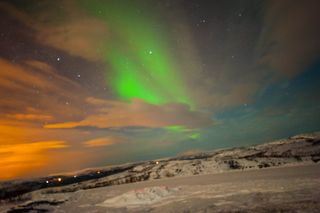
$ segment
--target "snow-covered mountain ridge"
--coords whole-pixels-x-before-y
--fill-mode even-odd
[[[40,178],[32,180],[4,182],[0,186],[0,199],[16,199],[17,195],[21,200],[21,195],[26,196],[28,192],[43,188],[42,193],[48,194],[64,192],[74,192],[80,190],[90,189],[94,188],[135,182],[149,180],[183,176],[187,176],[203,174],[209,174],[240,170],[259,169],[269,167],[274,167],[303,164],[312,164],[320,162],[320,131],[314,133],[297,135],[292,137],[264,144],[246,147],[235,148],[212,151],[194,154],[188,154],[166,159],[128,164],[117,166],[95,169],[91,169],[77,173]]]

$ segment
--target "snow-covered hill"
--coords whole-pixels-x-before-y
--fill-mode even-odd
[[[320,132],[299,135],[289,138],[255,146],[227,149],[202,153],[182,155],[177,157],[170,158],[152,161],[127,164],[118,166],[87,170],[75,173],[46,177],[32,180],[20,181],[14,181],[1,183],[0,190],[0,199],[27,199],[28,192],[40,189],[47,194],[51,194],[65,192],[74,192],[80,190],[90,189],[94,188],[156,179],[160,179],[181,176],[189,176],[201,174],[210,174],[226,172],[234,170],[249,170],[265,168],[303,164],[314,164],[320,162]]]

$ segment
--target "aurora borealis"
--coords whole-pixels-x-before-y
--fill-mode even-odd
[[[110,37],[111,42],[107,42],[105,49],[102,50],[102,54],[105,61],[110,64],[114,72],[111,78],[112,88],[118,96],[126,100],[137,98],[153,104],[161,104],[173,102],[189,104],[189,107],[193,105],[188,95],[188,93],[181,79],[181,74],[176,67],[168,49],[168,44],[165,31],[160,29],[155,29],[151,26],[158,24],[154,20],[150,20],[146,14],[142,15],[138,12],[140,7],[133,2],[109,1],[93,1],[84,6],[93,12],[98,11],[97,17],[105,22],[110,23],[112,30]]]
[[[319,3],[315,0],[306,2],[284,1],[214,0],[210,1],[164,0],[113,0],[23,1],[13,0],[0,2],[0,134],[0,180],[43,175],[52,173],[169,156],[187,152],[260,143],[300,133],[319,130],[320,118],[319,100],[320,52],[318,11]]]

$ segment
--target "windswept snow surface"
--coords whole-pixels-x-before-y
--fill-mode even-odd
[[[40,190],[30,193],[28,201],[24,201],[20,204],[16,203],[3,205],[0,209],[4,212],[31,212],[26,210],[36,210],[33,212],[75,212],[80,213],[85,212],[106,213],[133,212],[137,213],[144,212],[156,213],[169,212],[175,213],[190,212],[255,212],[259,213],[266,212],[317,212],[320,207],[320,164],[296,166],[277,168],[269,168],[260,170],[242,171],[237,171],[226,173],[181,177],[162,179],[107,187],[103,187],[86,190],[82,190],[70,193],[49,193],[45,190]]]
[[[129,208],[134,207],[138,207],[144,205],[149,205],[160,202],[166,200],[167,200],[174,196],[175,192],[179,191],[179,188],[169,188],[165,186],[155,186],[153,187],[148,187],[140,189],[135,189],[115,197],[106,200],[102,203],[97,205],[98,206],[111,207],[125,207]]]

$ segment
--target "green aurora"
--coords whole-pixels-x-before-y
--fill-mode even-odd
[[[100,50],[105,62],[110,65],[113,71],[112,77],[107,79],[108,83],[112,90],[120,99],[128,101],[138,98],[152,104],[159,105],[169,103],[181,103],[186,104],[193,109],[194,104],[190,98],[181,75],[169,51],[169,43],[166,38],[166,33],[157,25],[154,17],[150,14],[146,17],[146,12],[150,11],[146,4],[144,9],[132,2],[114,1],[104,1],[94,0],[92,1],[83,1],[82,5],[94,16],[105,22],[110,29],[110,34],[101,50]]]

